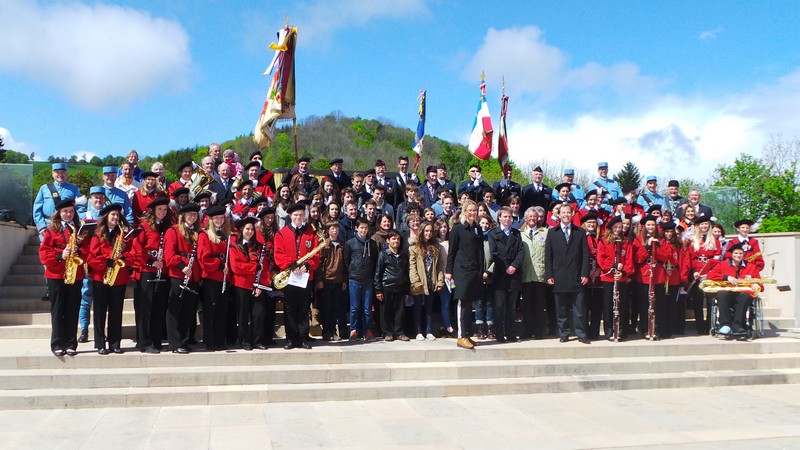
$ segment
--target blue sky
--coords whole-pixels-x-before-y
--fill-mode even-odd
[[[506,1],[497,3],[440,0],[378,1],[173,1],[59,2],[4,0],[0,5],[0,48],[4,48],[0,70],[0,128],[9,148],[38,155],[123,154],[133,148],[147,155],[226,139],[253,131],[269,82],[261,76],[272,55],[267,48],[287,16],[299,28],[297,66],[299,118],[339,110],[350,117],[385,118],[407,128],[415,128],[418,90],[428,89],[428,134],[466,144],[474,118],[480,71],[486,70],[490,110],[497,126],[501,77],[510,98],[508,123],[511,158],[519,164],[547,164],[552,167],[575,166],[580,172],[593,173],[598,160],[610,161],[613,173],[627,160],[635,161],[644,172],[664,178],[690,176],[704,182],[717,164],[732,161],[741,151],[758,155],[771,134],[794,139],[800,120],[800,28],[794,23],[800,9],[796,2],[694,1]]]

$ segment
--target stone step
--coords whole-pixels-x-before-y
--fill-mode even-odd
[[[285,402],[344,401],[401,398],[435,398],[457,396],[468,396],[616,390],[675,388],[800,383],[800,369],[774,369],[770,370],[733,370],[654,374],[604,374],[533,377],[387,381],[365,381],[295,384],[266,384],[215,386],[86,388],[82,389],[41,389],[7,390],[0,392],[0,408],[5,410],[74,408],[145,407],[266,403]]]
[[[527,378],[561,376],[587,376],[597,374],[658,374],[732,370],[775,370],[800,368],[800,353],[760,355],[714,355],[667,357],[648,357],[530,360],[390,363],[249,366],[173,367],[142,368],[72,369],[0,370],[0,383],[4,390],[114,388],[121,387],[166,387],[297,384],[316,383],[374,382],[421,380],[484,379],[497,378]]]
[[[4,312],[0,311],[0,326],[13,325],[51,325],[51,316],[49,312]],[[123,325],[135,324],[135,313],[133,309],[129,309],[123,310]],[[90,328],[93,323],[90,318]]]
[[[13,275],[38,275],[42,277],[44,276],[44,267],[40,264],[30,265],[16,264],[11,267],[10,274]]]
[[[13,298],[40,298],[46,291],[46,286],[44,282],[38,285],[26,285],[0,286],[0,302],[4,298],[12,297]]]
[[[370,343],[341,341],[337,344],[315,340],[312,350],[286,350],[273,348],[263,351],[194,352],[184,355],[165,352],[158,355],[143,354],[136,351],[127,351],[122,355],[101,356],[94,352],[92,343],[79,345],[79,356],[56,358],[50,353],[48,339],[22,341],[2,340],[0,344],[5,350],[0,357],[0,369],[103,369],[177,367],[212,367],[310,365],[372,364],[379,363],[453,363],[461,361],[473,362],[480,361],[488,362],[579,359],[606,358],[649,358],[720,355],[748,358],[754,355],[785,354],[800,354],[800,340],[780,337],[759,339],[750,342],[718,340],[705,335],[653,342],[634,340],[618,343],[597,340],[591,345],[581,344],[574,340],[568,343],[561,343],[553,339],[502,344],[488,343],[480,345],[473,352],[457,348],[454,339],[439,339],[435,341],[387,342],[379,341]],[[122,344],[125,350],[132,348],[128,340]]]
[[[36,245],[29,244],[24,246],[21,255],[38,255],[39,250],[39,246],[38,241]]]
[[[24,274],[20,275],[14,274],[10,274],[5,277],[3,282],[5,286],[46,286],[46,280],[42,274]]]
[[[41,263],[38,254],[30,255],[24,254],[20,254],[17,259],[17,264],[26,265],[41,265]]]

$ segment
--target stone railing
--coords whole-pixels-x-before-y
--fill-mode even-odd
[[[29,226],[27,230],[18,224],[12,223],[0,222],[0,285],[2,285],[6,275],[8,274],[12,266],[17,260],[18,255],[21,253],[24,247],[29,241],[30,237],[36,234],[36,227]]]

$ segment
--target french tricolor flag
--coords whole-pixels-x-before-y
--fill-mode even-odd
[[[486,99],[486,91],[485,82],[482,81],[480,85],[481,93],[476,118],[473,127],[469,142],[469,150],[478,158],[482,160],[488,160],[492,152],[492,138],[493,130],[489,111]]]

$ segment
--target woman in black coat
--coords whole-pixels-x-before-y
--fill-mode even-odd
[[[483,292],[482,280],[484,265],[483,238],[477,224],[477,206],[475,202],[468,200],[462,204],[461,222],[453,226],[449,240],[449,249],[445,277],[446,281],[451,287],[454,282],[453,296],[458,302],[458,336],[457,345],[463,348],[472,349],[475,343],[468,338],[468,325],[471,321],[470,316],[472,308],[472,303],[476,296]]]

